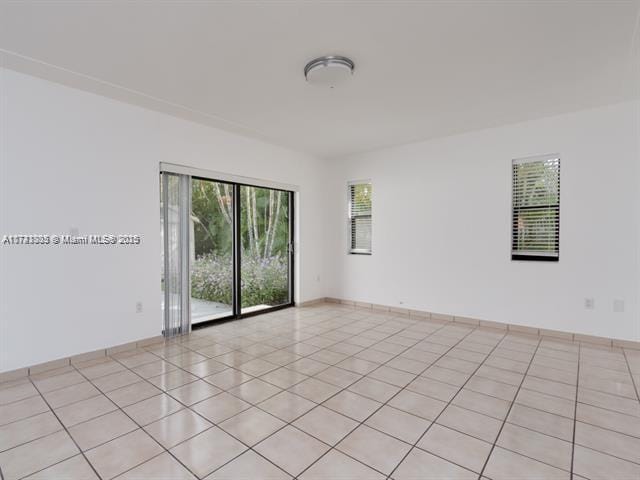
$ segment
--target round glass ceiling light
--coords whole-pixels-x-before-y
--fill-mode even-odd
[[[308,83],[333,88],[345,82],[352,76],[355,66],[353,61],[347,57],[330,55],[317,58],[309,62],[304,69],[304,74]]]

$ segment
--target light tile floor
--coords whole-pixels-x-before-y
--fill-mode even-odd
[[[417,319],[327,304],[291,309],[196,330],[189,336],[72,365],[0,385],[0,466],[3,479],[254,479],[478,479],[640,479],[640,351],[606,347],[445,322]]]

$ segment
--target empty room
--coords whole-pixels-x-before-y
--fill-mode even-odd
[[[640,0],[269,0],[261,1],[167,0],[0,0],[0,480],[601,480],[640,480]]]

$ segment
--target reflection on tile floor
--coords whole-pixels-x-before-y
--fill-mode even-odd
[[[606,347],[440,321],[418,319],[330,304],[285,310],[201,329],[180,339],[40,373],[29,378],[0,384],[0,466],[3,479],[274,479],[480,479],[640,479],[640,351]]]

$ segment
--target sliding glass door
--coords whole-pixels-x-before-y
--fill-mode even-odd
[[[190,247],[191,317],[192,324],[223,318],[233,314],[233,300],[234,296],[233,281],[233,185],[200,178],[192,178],[191,210],[190,221],[191,236]]]
[[[293,304],[293,192],[284,190],[222,181],[211,178],[163,172],[161,176],[161,198],[163,250],[163,310],[166,336],[189,332],[192,325],[253,314]]]
[[[292,300],[291,293],[291,193],[280,190],[242,185],[240,189],[241,215],[240,221],[241,237],[241,289],[240,293],[241,305],[241,313],[251,313],[282,305],[290,304]]]

